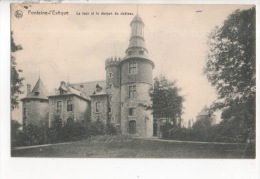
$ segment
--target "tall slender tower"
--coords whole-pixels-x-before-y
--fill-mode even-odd
[[[144,105],[151,105],[151,100],[149,94],[149,90],[153,85],[153,81],[152,72],[154,67],[154,63],[150,59],[148,56],[148,51],[145,45],[144,34],[144,24],[138,13],[133,19],[130,24],[131,29],[130,42],[128,47],[125,52],[125,58],[120,62],[121,76],[120,81],[121,111],[121,127],[122,133],[136,134],[143,137],[152,137],[153,121],[153,117],[150,111],[145,109]]]
[[[106,75],[106,91],[108,95],[108,121],[112,124],[117,127],[118,132],[120,132],[120,86],[120,66],[121,58],[115,57],[110,57],[112,58],[108,58],[105,63]]]

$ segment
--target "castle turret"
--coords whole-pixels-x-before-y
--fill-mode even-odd
[[[121,58],[119,57],[112,57],[107,59],[105,64],[106,74],[106,91],[108,95],[108,118],[109,122],[110,122],[116,126],[117,126],[118,130],[120,129],[120,66]]]
[[[48,125],[48,104],[49,104],[47,91],[44,86],[40,78],[40,76],[32,91],[30,90],[31,86],[27,84],[27,96],[21,99],[23,106],[23,125],[24,127],[30,125],[28,124],[37,125],[43,127],[47,127]]]
[[[148,55],[148,51],[145,44],[144,33],[144,24],[138,13],[133,19],[130,24],[131,28],[131,34],[128,47],[125,52],[126,54],[124,58],[120,63],[121,71],[121,86],[120,90],[121,100],[121,128],[123,133],[136,134],[143,137],[151,137],[153,129],[153,117],[150,111],[145,109],[145,105],[151,105],[151,100],[149,94],[149,89],[153,87],[153,82],[152,71],[154,67],[154,63],[150,59]]]

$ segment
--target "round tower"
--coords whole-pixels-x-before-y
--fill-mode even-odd
[[[23,108],[23,114],[22,112],[23,122],[23,127],[25,127],[31,124],[36,125],[42,127],[48,127],[48,111],[49,103],[47,90],[45,88],[40,78],[40,76],[32,91],[31,90],[31,86],[27,85],[27,96],[21,99]]]
[[[120,130],[120,66],[121,58],[119,57],[110,57],[112,58],[108,58],[105,63],[106,75],[106,91],[108,95],[108,118],[110,123],[115,125],[117,127],[118,133]]]
[[[148,55],[148,51],[145,45],[144,34],[144,24],[141,18],[137,15],[133,19],[130,24],[131,29],[131,33],[128,47],[125,52],[125,58],[120,62],[121,74],[121,91],[120,89],[121,97],[121,128],[123,133],[136,134],[143,137],[151,137],[153,129],[153,117],[150,110],[146,110],[145,106],[151,105],[151,100],[149,95],[149,91],[153,86],[153,79],[152,72],[154,67],[154,63],[150,59]]]

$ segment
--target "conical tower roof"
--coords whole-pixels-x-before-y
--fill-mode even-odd
[[[150,59],[148,55],[148,51],[145,44],[144,33],[144,23],[140,16],[137,13],[132,20],[130,24],[131,29],[131,33],[129,41],[129,45],[125,52],[126,54],[123,60],[135,58],[141,59],[145,59],[149,61],[152,65],[154,68],[154,64]]]
[[[42,81],[40,77],[39,76],[38,80],[35,85],[32,91],[24,98],[21,100],[26,99],[48,99],[48,93],[45,87],[44,86]]]

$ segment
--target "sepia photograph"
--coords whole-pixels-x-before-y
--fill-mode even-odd
[[[12,3],[10,9],[10,32],[11,54],[10,65],[11,69],[10,94],[10,132],[11,158],[96,158],[179,159],[256,159],[256,4],[56,4]]]

